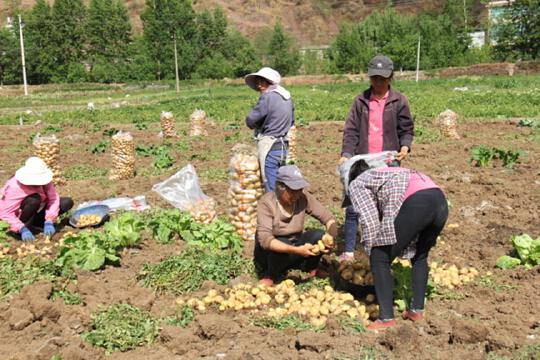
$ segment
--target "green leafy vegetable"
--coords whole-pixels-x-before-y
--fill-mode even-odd
[[[515,267],[521,264],[521,260],[507,255],[506,255],[499,257],[496,262],[496,267],[503,269],[510,269]]]

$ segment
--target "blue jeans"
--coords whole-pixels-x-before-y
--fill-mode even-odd
[[[344,228],[345,252],[354,252],[356,245],[358,226],[359,223],[358,216],[354,210],[353,205],[346,206]],[[399,167],[401,162],[395,160],[388,165],[391,167]]]
[[[266,179],[265,188],[268,193],[274,190],[277,176],[278,169],[285,164],[286,159],[287,155],[287,150],[277,149],[279,150],[271,150],[267,155],[265,161],[265,173]]]

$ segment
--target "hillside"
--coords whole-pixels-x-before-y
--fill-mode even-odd
[[[293,34],[301,46],[318,45],[328,44],[333,37],[338,33],[339,25],[344,22],[357,22],[372,12],[383,9],[390,4],[401,13],[416,13],[426,10],[435,10],[440,8],[441,0],[288,0],[193,0],[194,7],[198,10],[220,6],[226,11],[230,25],[236,28],[245,35],[253,39],[261,30],[271,28],[277,20],[280,18],[286,30]],[[125,0],[128,9],[133,22],[135,33],[139,33],[143,30],[139,15],[144,8],[145,0]],[[18,3],[22,9],[31,7],[36,0],[2,0],[0,4],[0,23],[4,23],[6,17]],[[477,14],[480,7],[476,6]]]

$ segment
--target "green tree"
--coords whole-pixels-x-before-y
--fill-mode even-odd
[[[251,42],[236,30],[228,31],[224,45],[223,54],[232,66],[232,74],[236,77],[242,77],[256,70],[261,67],[261,62],[259,59]]]
[[[144,29],[144,37],[150,58],[154,68],[153,71],[156,79],[175,78],[173,42],[176,37],[179,58],[180,78],[187,78],[194,70],[197,64],[197,51],[194,40],[196,33],[196,29],[194,19],[195,15],[189,0],[147,0],[145,9],[141,15]]]
[[[300,55],[298,49],[294,46],[292,38],[286,35],[280,21],[275,24],[272,38],[269,45],[268,60],[269,65],[276,70],[282,75],[291,75],[297,73],[297,72],[301,65]]]
[[[14,33],[6,28],[0,28],[0,85],[13,84],[22,83],[22,74],[20,58],[20,50],[17,38]]]
[[[82,63],[83,50],[85,43],[85,29],[86,9],[81,0],[55,0],[52,9],[51,36],[51,50],[56,66],[55,73],[52,80],[55,82],[66,82],[70,71],[75,72],[69,76],[70,78],[79,77],[81,67],[77,65]]]
[[[504,14],[501,25],[498,25],[495,34],[495,42],[496,40],[495,50],[498,58],[505,59],[516,57],[522,59],[538,59],[540,54],[540,0],[516,0],[510,5],[510,9]]]
[[[51,8],[47,1],[43,0],[38,0],[26,17],[26,25],[24,29],[27,75],[29,84],[44,84],[49,82],[55,71],[56,63],[55,65],[54,51],[52,44],[52,38],[51,25],[52,21]]]

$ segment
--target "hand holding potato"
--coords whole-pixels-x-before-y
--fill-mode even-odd
[[[304,245],[296,247],[296,254],[301,256],[304,257],[314,256],[316,255],[313,251],[312,253],[313,245],[311,244],[304,244]]]

